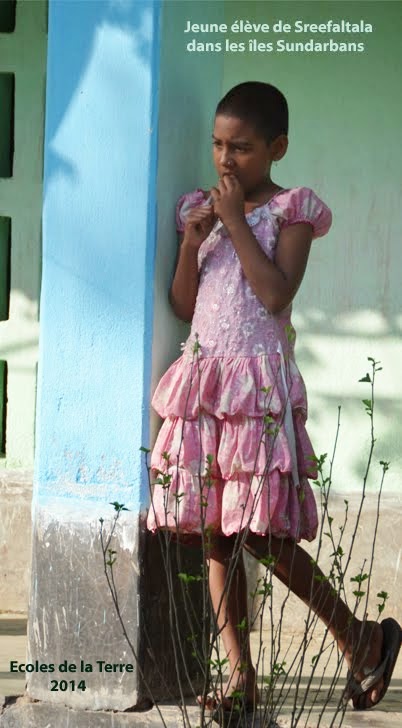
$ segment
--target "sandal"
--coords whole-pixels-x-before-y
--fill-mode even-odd
[[[381,659],[380,664],[373,670],[369,671],[365,678],[360,683],[355,679],[352,673],[348,670],[347,677],[347,685],[345,690],[343,699],[346,704],[352,698],[354,710],[366,710],[377,706],[379,702],[383,699],[388,689],[400,649],[402,638],[402,630],[399,624],[393,618],[389,618],[382,621],[381,625],[383,632],[383,641]],[[383,687],[377,702],[366,705],[366,696],[382,677],[384,681]]]

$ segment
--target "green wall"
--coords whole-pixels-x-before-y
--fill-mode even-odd
[[[294,304],[294,323],[298,333],[296,356],[310,395],[309,430],[317,452],[332,452],[339,404],[342,421],[335,479],[337,491],[359,491],[370,427],[361,399],[370,397],[367,385],[357,382],[368,370],[368,355],[381,361],[383,368],[377,379],[375,413],[378,440],[375,461],[384,458],[392,462],[385,484],[388,491],[396,491],[402,474],[400,443],[402,436],[402,387],[398,371],[401,358],[402,290],[399,284],[401,211],[400,199],[402,152],[399,142],[402,114],[400,91],[402,4],[398,2],[264,2],[228,1],[211,3],[167,2],[164,10],[172,25],[164,25],[162,86],[167,102],[161,105],[160,130],[160,203],[166,211],[164,231],[171,225],[173,204],[178,192],[215,182],[210,149],[210,136],[214,106],[225,91],[241,81],[254,79],[271,82],[285,92],[290,106],[290,142],[287,156],[275,167],[274,180],[286,187],[303,185],[311,187],[330,205],[335,220],[328,236],[314,243],[306,276]],[[240,19],[269,24],[279,20],[293,24],[298,18],[309,24],[343,19],[354,22],[362,19],[373,25],[373,32],[358,36],[331,34],[335,41],[364,41],[364,53],[229,53],[186,53],[185,44],[193,35],[183,33],[186,22],[233,22]],[[169,360],[177,356],[177,328],[169,317],[159,349],[163,350],[169,330]],[[328,34],[286,34],[287,41],[328,40]],[[241,36],[228,33],[230,40],[247,41],[250,36],[266,43],[274,38],[261,33]],[[165,295],[173,264],[172,250],[159,290]],[[176,109],[181,141],[172,142],[172,114]],[[373,489],[378,485],[379,466],[368,483]],[[223,40],[215,35],[195,36],[199,41]],[[167,359],[161,356],[154,373],[161,371]],[[173,162],[168,169],[162,160],[169,153]],[[172,79],[178,73],[178,85]]]
[[[335,41],[363,41],[366,49],[361,53],[227,53],[224,57],[223,91],[242,81],[252,79],[267,81],[279,87],[287,96],[290,108],[289,151],[275,170],[275,181],[286,187],[304,185],[314,188],[333,210],[333,226],[328,236],[314,244],[307,273],[294,305],[294,322],[298,333],[297,360],[306,381],[310,404],[309,430],[318,453],[332,451],[338,404],[342,405],[340,441],[335,475],[336,487],[339,491],[359,490],[369,435],[369,420],[360,399],[370,397],[368,386],[357,381],[368,371],[368,355],[382,362],[383,370],[378,373],[375,404],[376,427],[378,440],[375,461],[384,458],[392,463],[386,479],[386,489],[397,491],[402,473],[401,443],[402,433],[402,386],[399,374],[401,358],[402,305],[400,231],[402,226],[401,189],[402,150],[399,140],[402,121],[402,101],[400,93],[402,4],[393,2],[225,2],[225,20],[228,25],[240,18],[269,23],[279,19],[292,25],[298,18],[309,24],[343,19],[358,23],[362,18],[373,26],[373,32],[356,36],[331,34]],[[327,40],[330,35],[292,33],[285,37],[290,41]],[[377,487],[379,469],[375,467],[370,485]]]
[[[29,469],[33,468],[35,407],[39,325],[39,301],[41,270],[41,232],[43,153],[43,140],[47,30],[47,3],[43,0],[28,2],[16,2],[15,27],[13,20],[12,3],[3,3],[0,15],[0,100],[1,104],[0,133],[0,265],[0,361],[5,363],[0,366],[0,467]]]

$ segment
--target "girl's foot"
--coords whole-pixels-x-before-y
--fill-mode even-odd
[[[233,706],[233,700],[240,691],[243,695],[237,699],[251,708],[257,705],[260,700],[260,694],[257,686],[255,670],[250,674],[246,678],[243,676],[236,682],[233,675],[225,687],[223,692],[219,689],[206,695],[205,702],[203,696],[197,696],[197,701],[200,705],[204,702],[205,708],[211,711],[215,710],[221,706],[225,710],[230,711]],[[233,699],[231,694],[235,694]]]
[[[380,665],[382,660],[383,632],[381,625],[376,622],[365,622],[364,624],[357,622],[355,627],[351,628],[351,635],[348,639],[348,643],[344,652],[346,661],[355,681],[359,684]],[[357,702],[360,709],[366,709],[371,707],[377,703],[380,698],[384,685],[383,677],[380,677],[377,683],[362,696],[358,699],[353,696],[353,689],[351,696],[355,709],[357,706]]]

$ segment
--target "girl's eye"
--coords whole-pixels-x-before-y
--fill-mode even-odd
[[[236,146],[232,146],[232,151],[246,153],[248,150],[244,148]],[[222,146],[221,142],[217,141],[214,140],[212,143],[215,147],[219,148]]]

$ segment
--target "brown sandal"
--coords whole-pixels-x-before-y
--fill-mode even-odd
[[[356,680],[350,671],[348,671],[347,678],[347,686],[345,691],[343,701],[348,702],[352,698],[354,710],[366,710],[376,707],[384,697],[388,689],[399,653],[402,640],[402,630],[399,624],[393,618],[389,618],[382,621],[381,625],[383,632],[383,644],[380,664],[373,670],[360,682]],[[367,705],[366,700],[367,695],[383,676],[384,684],[379,699],[374,703]]]

